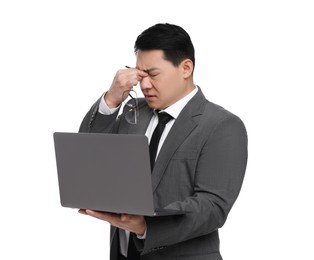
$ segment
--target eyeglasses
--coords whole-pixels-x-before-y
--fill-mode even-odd
[[[127,96],[131,98],[127,101],[129,102],[123,102],[125,106],[126,108],[127,106],[127,110],[124,115],[127,122],[131,124],[137,124],[139,116],[138,104],[137,93],[133,90],[129,91],[125,91],[123,94],[123,100],[126,100]]]

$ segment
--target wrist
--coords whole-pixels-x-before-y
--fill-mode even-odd
[[[146,236],[147,230],[145,227],[145,230],[143,234],[140,234],[136,233],[137,238],[140,239],[146,239]]]
[[[117,108],[120,104],[120,102],[117,102],[111,99],[110,94],[108,96],[108,92],[110,91],[107,91],[104,95],[104,97],[103,97],[106,104],[109,108]]]
[[[145,219],[143,219],[143,221],[141,225],[139,226],[140,228],[141,229],[137,232],[135,232],[138,237],[141,237],[146,236],[147,227]]]

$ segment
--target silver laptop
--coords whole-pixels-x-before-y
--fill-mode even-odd
[[[149,155],[148,140],[146,136],[142,135],[109,134],[95,133],[76,133],[54,132],[54,140],[60,197],[61,205],[65,207],[83,209],[89,209],[108,212],[119,213],[124,213],[148,216],[169,215],[185,214],[186,212],[175,210],[169,210],[165,209],[159,210],[154,208],[151,178],[151,173]]]

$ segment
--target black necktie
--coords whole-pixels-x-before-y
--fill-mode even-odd
[[[162,134],[166,125],[173,117],[167,113],[166,112],[162,112],[157,114],[159,119],[158,125],[156,127],[151,138],[149,146],[150,154],[151,169],[153,169],[156,157],[159,141]]]

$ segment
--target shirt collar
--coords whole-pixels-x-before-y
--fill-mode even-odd
[[[197,92],[198,91],[198,87],[196,85],[195,89],[185,96],[170,106],[163,110],[161,110],[161,112],[165,112],[172,116],[175,120],[177,118],[182,110],[186,105],[193,97]],[[154,113],[156,114],[156,112],[154,109]]]

